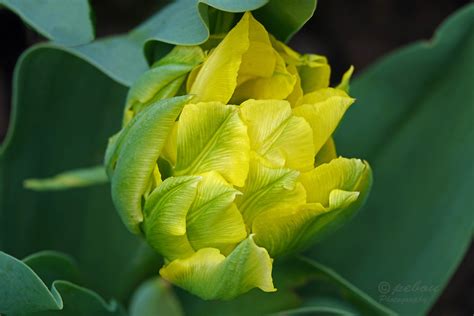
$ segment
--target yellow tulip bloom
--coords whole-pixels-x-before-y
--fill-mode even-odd
[[[255,287],[267,292],[275,291],[272,278],[273,260],[303,249],[339,227],[359,209],[371,186],[371,171],[369,165],[361,160],[337,157],[332,135],[344,114],[354,101],[348,94],[349,80],[353,69],[348,70],[338,88],[329,88],[330,67],[325,57],[316,55],[300,55],[272,37],[250,13],[245,13],[239,23],[220,40],[194,47],[177,47],[142,76],[130,90],[125,111],[123,129],[110,139],[105,161],[108,175],[111,180],[113,200],[123,221],[132,232],[143,235],[151,246],[164,257],[165,263],[160,272],[162,277],[204,299],[231,299]]]

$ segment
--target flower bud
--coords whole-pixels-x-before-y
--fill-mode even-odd
[[[371,172],[369,165],[361,160],[337,157],[332,135],[345,112],[354,101],[347,93],[352,67],[337,88],[329,88],[330,68],[325,57],[315,55],[300,55],[269,35],[250,13],[246,13],[238,24],[216,45],[202,45],[209,49],[204,52],[201,47],[177,47],[140,78],[130,91],[127,102],[123,129],[110,140],[105,161],[112,186],[112,199],[123,221],[132,232],[143,235],[151,246],[165,258],[165,265],[159,270],[162,277],[204,299],[231,299],[255,287],[267,292],[275,291],[272,278],[272,260],[300,251],[330,233],[343,224],[360,208],[370,188]]]

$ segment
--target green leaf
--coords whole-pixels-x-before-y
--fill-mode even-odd
[[[195,45],[204,43],[209,37],[211,32],[219,33],[227,30],[236,22],[235,15],[226,13],[239,13],[256,10],[255,13],[270,33],[282,40],[286,41],[303,26],[313,14],[316,7],[316,0],[300,0],[296,1],[280,0],[249,0],[243,1],[221,0],[178,0],[163,9],[137,29],[137,33],[148,39],[145,47],[147,58],[153,59],[153,49],[163,49],[163,43],[178,45]],[[162,45],[156,46],[157,42]]]
[[[130,305],[130,316],[179,316],[184,315],[181,306],[179,302],[173,293],[169,284],[157,277],[144,282],[136,291],[133,296]]]
[[[355,220],[313,250],[313,256],[343,274],[368,294],[402,314],[417,315],[426,313],[439,295],[460,262],[471,241],[474,223],[471,193],[474,186],[474,167],[472,163],[474,134],[472,119],[474,115],[474,58],[474,5],[470,4],[448,19],[438,30],[433,40],[413,44],[381,60],[353,82],[351,90],[359,102],[347,116],[336,136],[338,151],[344,155],[362,157],[369,161],[374,171],[374,186],[365,208]],[[407,287],[409,291],[399,291],[400,287]]]
[[[92,185],[102,184],[108,182],[108,180],[104,166],[97,166],[88,168],[71,170],[58,174],[51,178],[35,179],[28,179],[24,181],[24,187],[30,189],[39,191],[48,190],[61,190],[73,188],[84,187]]]
[[[91,16],[92,15],[88,0],[45,0],[39,1],[17,0],[0,0],[0,9],[2,5],[9,9],[18,15],[22,20],[48,39],[64,45],[75,45],[87,43],[94,39],[94,28]]]
[[[179,298],[183,302],[182,305],[186,315],[201,316],[215,315],[236,316],[246,315],[247,316],[258,316],[265,315],[287,309],[296,307],[300,304],[300,300],[293,291],[281,288],[277,286],[279,291],[272,293],[265,293],[258,289],[255,289],[232,300],[228,301],[204,301],[184,291],[178,291]]]
[[[285,262],[281,262],[280,265],[275,267],[279,274],[280,278],[284,278],[285,285],[291,287],[300,287],[304,286],[301,291],[304,302],[303,307],[331,308],[340,310],[350,314],[365,315],[395,315],[395,313],[385,307],[363,292],[333,270],[321,264],[307,258],[300,257],[298,258],[288,258]]]
[[[22,261],[34,271],[49,288],[55,280],[67,280],[78,284],[81,278],[80,273],[77,267],[77,264],[73,258],[67,255],[54,251],[41,251],[24,258]]]
[[[70,258],[59,253],[45,252],[35,254],[27,258],[22,262],[3,252],[0,252],[0,279],[2,283],[0,290],[0,312],[10,315],[16,314],[53,315],[63,315],[67,316],[82,315],[126,315],[121,307],[114,301],[107,303],[95,293],[87,289],[66,281],[52,281],[51,277],[55,274],[59,277],[58,270],[63,272],[62,277],[74,276],[75,272],[71,273],[75,268]],[[31,268],[37,268],[49,279],[46,284]],[[51,282],[51,290],[46,286]]]
[[[103,295],[121,298],[128,293],[136,275],[131,269],[130,264],[140,251],[141,241],[130,234],[122,224],[110,200],[110,190],[106,185],[61,192],[34,192],[23,188],[23,181],[28,178],[43,178],[64,170],[102,164],[107,139],[112,133],[119,129],[126,89],[80,59],[65,52],[43,45],[27,50],[20,59],[15,70],[12,115],[6,139],[0,148],[0,249],[17,257],[23,257],[30,253],[44,249],[51,249],[69,253],[80,262],[85,281]]]
[[[270,0],[268,4],[255,12],[256,18],[265,26],[268,31],[282,41],[287,41],[312,17],[315,11],[317,3],[317,0]]]

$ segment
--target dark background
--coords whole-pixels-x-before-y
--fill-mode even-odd
[[[364,1],[338,0],[320,0],[315,15],[291,41],[291,46],[301,52],[312,52],[328,56],[336,81],[351,64],[355,65],[357,73],[387,53],[414,41],[430,38],[438,25],[448,16],[462,6],[470,2],[465,0],[368,0]],[[44,40],[23,24],[19,18],[4,9],[0,12],[0,143],[7,129],[11,98],[11,82],[14,66],[21,53],[32,44]],[[124,32],[129,30],[151,15],[168,1],[144,0],[90,0],[95,12],[97,37]],[[471,245],[466,257],[446,289],[432,309],[429,315],[474,315],[474,246]]]

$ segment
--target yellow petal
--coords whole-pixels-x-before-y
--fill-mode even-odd
[[[184,176],[182,177],[171,177],[167,179],[151,193],[145,202],[143,227],[148,243],[168,260],[191,255],[194,251],[186,237],[186,219],[188,211],[193,202],[196,195],[197,187],[201,177]]]
[[[253,16],[248,12],[244,15],[248,15],[249,21],[249,31],[248,29],[249,45],[248,49],[242,56],[242,60],[238,74],[237,83],[239,85],[250,79],[258,77],[265,77],[267,78],[272,76],[274,72],[277,60],[277,57],[271,44],[269,36],[263,25],[253,18]]]
[[[320,203],[325,207],[329,206],[330,194],[333,190],[337,189],[345,191],[355,191],[364,175],[371,171],[367,163],[365,163],[358,159],[349,159],[340,157],[331,161],[331,162],[321,165],[309,172],[301,174],[299,179],[305,188],[307,193],[307,203]]]
[[[305,118],[312,128],[315,153],[317,153],[328,140],[335,130],[346,111],[355,100],[346,95],[342,90],[327,88],[309,94],[304,96],[301,101],[302,105],[298,106],[293,109],[294,115]]]
[[[209,57],[204,63],[196,76],[188,93],[196,95],[195,101],[219,101],[225,103],[229,101],[237,85],[237,78],[243,55],[249,48],[249,34],[250,14],[245,14],[237,24],[211,53]]]
[[[195,200],[188,213],[187,218],[187,233],[189,241],[195,250],[208,247],[218,248],[222,252],[226,252],[239,242],[246,238],[247,234],[245,225],[242,216],[237,208],[233,203],[236,195],[241,193],[224,180],[225,179],[216,172],[211,172],[202,175],[202,181],[199,183]]]
[[[337,157],[336,149],[334,140],[331,136],[319,151],[315,158],[315,166],[318,166],[324,163],[328,163],[329,162]]]
[[[327,62],[326,58],[322,56],[312,54],[302,55],[302,65],[298,66],[298,70],[301,80],[301,85],[304,92],[306,94],[329,86],[330,80],[331,69]]]
[[[196,175],[211,171],[217,171],[230,183],[239,186],[243,186],[248,172],[249,148],[249,140],[247,134],[247,128],[238,115],[237,107],[216,102],[187,104],[181,114],[178,125],[177,150],[177,161],[174,175]]]
[[[370,168],[367,164],[355,159],[338,158],[327,164],[323,164],[309,173],[301,175],[301,179],[307,191],[309,204],[293,209],[286,208],[264,213],[256,217],[253,223],[252,230],[255,235],[256,243],[267,249],[272,256],[278,256],[283,255],[304,249],[313,242],[323,238],[341,226],[351,218],[362,205],[368,193],[371,182],[371,173]]]
[[[351,66],[343,75],[342,79],[338,86],[336,88],[344,91],[348,93],[349,93],[350,84],[349,86],[350,80],[354,71],[354,66]]]
[[[242,242],[226,257],[214,248],[205,248],[201,249],[191,256],[185,259],[177,259],[171,262],[160,270],[160,275],[165,279],[173,283],[206,300],[217,299],[231,299],[248,291],[257,287],[266,292],[272,292],[277,290],[274,288],[271,275],[272,269],[272,260],[265,249],[257,246],[251,236]]]
[[[306,194],[302,185],[296,182],[300,172],[293,170],[280,168],[278,169],[266,167],[258,158],[253,158],[250,162],[249,176],[245,186],[241,190],[243,195],[237,197],[236,202],[239,209],[242,213],[246,225],[251,229],[253,219],[260,214],[274,209],[283,208],[293,208],[296,206],[305,204],[306,198]]]
[[[314,161],[314,150],[312,129],[307,122],[303,118],[293,116],[290,104],[286,101],[282,100],[248,100],[241,104],[240,109],[240,113],[243,120],[247,126],[251,149],[267,160],[269,164],[275,167],[286,167],[292,169],[306,171],[312,169]]]
[[[230,102],[238,104],[248,99],[286,99],[293,90],[296,80],[296,76],[292,74],[287,70],[286,65],[282,57],[275,51],[273,51],[273,55],[276,59],[276,64],[273,73],[270,77],[257,77],[247,80],[238,86],[237,87],[233,96]]]
[[[162,151],[161,156],[169,162],[172,167],[176,166],[177,156],[177,140],[178,122],[175,122],[171,131],[166,141]]]
[[[293,107],[297,105],[299,101],[303,96],[303,90],[301,87],[301,79],[296,68],[296,66],[292,65],[291,65],[287,67],[289,72],[295,76],[296,80],[293,90],[287,98],[287,99]]]

